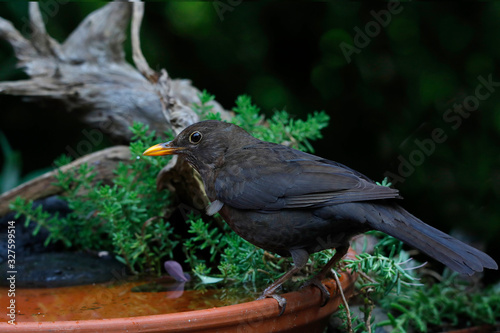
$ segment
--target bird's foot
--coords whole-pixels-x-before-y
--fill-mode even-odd
[[[322,307],[326,305],[330,299],[330,293],[321,281],[321,279],[317,277],[313,277],[299,288],[301,289],[311,285],[315,286],[320,289],[321,293],[321,298],[322,302],[320,306]]]
[[[279,295],[273,293],[271,294],[266,294],[266,292],[265,290],[261,296],[256,299],[259,300],[267,298],[273,298],[277,301],[280,308],[281,309],[279,315],[277,316],[281,316],[284,312],[286,307],[287,302],[285,298]]]

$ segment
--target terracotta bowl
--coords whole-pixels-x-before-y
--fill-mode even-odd
[[[312,286],[304,288],[300,291],[292,292],[283,295],[287,300],[287,307],[283,315],[279,316],[280,310],[276,301],[272,298],[233,305],[184,312],[105,319],[40,321],[24,321],[18,316],[16,324],[12,325],[4,321],[6,317],[2,316],[0,324],[0,332],[47,332],[64,331],[87,332],[322,332],[326,326],[329,316],[336,311],[341,302],[335,281],[331,279],[323,281],[332,296],[330,300],[324,307],[320,307],[321,297],[319,289]],[[356,276],[345,271],[339,279],[347,298],[353,293]],[[46,313],[50,313],[50,309],[44,309]],[[6,309],[2,306],[1,313]],[[347,255],[353,256],[353,252]],[[38,301],[42,304],[42,299]]]

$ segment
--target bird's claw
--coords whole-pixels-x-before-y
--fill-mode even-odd
[[[330,293],[318,277],[314,277],[301,286],[300,289],[311,285],[315,286],[320,290],[321,294],[321,299],[322,301],[320,307],[322,307],[326,305],[330,299]]]
[[[284,312],[285,311],[287,302],[285,298],[281,296],[276,294],[271,294],[267,295],[266,296],[265,291],[261,296],[257,298],[257,300],[261,300],[267,298],[273,298],[277,301],[280,308],[281,309],[279,315],[277,316],[281,316]]]

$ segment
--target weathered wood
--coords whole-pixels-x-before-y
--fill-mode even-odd
[[[130,151],[127,146],[115,146],[82,157],[58,169],[46,173],[38,177],[0,195],[0,217],[9,211],[9,203],[18,196],[28,200],[34,200],[57,194],[63,194],[63,189],[55,185],[56,180],[55,176],[59,170],[63,172],[78,169],[81,165],[85,163],[95,168],[96,176],[93,181],[95,183],[102,181],[109,181],[114,177],[113,173],[119,162],[130,163],[131,159]]]
[[[129,127],[136,121],[149,125],[150,129],[160,132],[172,130],[176,133],[199,120],[198,115],[192,110],[191,105],[199,102],[199,90],[187,79],[171,79],[165,69],[155,72],[149,67],[140,47],[139,31],[144,12],[144,3],[112,2],[88,15],[61,45],[48,35],[37,2],[32,2],[29,6],[32,33],[29,39],[25,38],[10,22],[0,17],[0,36],[11,44],[19,61],[18,65],[29,75],[31,79],[11,82],[0,82],[0,93],[30,97],[30,101],[49,100],[60,101],[66,110],[86,124],[96,128],[121,142],[130,140],[131,134]],[[174,188],[198,210],[208,203],[203,186],[192,170],[184,163],[170,163],[160,173],[157,180],[159,189],[166,187]],[[0,216],[8,212],[8,203],[17,196],[32,200],[59,193],[61,189],[53,185],[55,172],[51,172],[18,187],[0,196]],[[82,163],[93,163],[97,166],[98,180],[111,180],[112,172],[118,161],[125,161],[128,157],[124,147],[115,147],[82,158],[62,168],[66,170],[76,167]],[[123,47],[126,36],[126,29],[131,18],[132,49],[135,68],[126,62]],[[213,111],[220,113],[222,119],[229,120],[233,114],[223,109],[218,102],[212,101]]]
[[[153,130],[160,132],[172,130],[177,134],[187,126],[198,121],[199,117],[191,108],[192,103],[199,103],[199,90],[187,79],[171,79],[165,69],[155,72],[149,67],[140,47],[139,31],[144,12],[144,3],[112,2],[88,15],[61,45],[48,35],[37,2],[32,2],[29,6],[32,33],[29,39],[25,38],[10,22],[0,17],[0,36],[11,44],[19,61],[18,65],[29,75],[31,79],[11,82],[0,82],[0,93],[30,97],[30,101],[49,100],[60,101],[66,110],[85,123],[100,130],[121,142],[129,141],[131,134],[129,127],[136,121],[146,124]],[[202,185],[185,163],[174,163],[166,167],[158,176],[158,188],[177,186],[182,196],[196,198],[192,202],[199,209],[208,202]],[[8,203],[18,195],[27,199],[36,199],[59,193],[60,189],[53,185],[54,177],[54,171],[20,186],[0,196],[0,216],[8,211]],[[123,147],[116,147],[81,158],[62,169],[66,170],[76,167],[81,163],[96,163],[98,175],[97,179],[111,179],[113,169],[118,161],[126,161],[128,156]],[[123,47],[126,36],[125,30],[132,19],[131,29],[132,49],[135,68],[126,62]],[[223,109],[218,102],[212,101],[213,111],[220,113],[222,119],[231,119],[232,113]],[[167,175],[167,170],[171,170],[172,176]]]
[[[149,125],[151,129],[161,132],[172,129],[177,133],[186,126],[198,121],[198,115],[190,108],[191,104],[199,102],[199,90],[191,85],[189,80],[172,80],[165,69],[155,72],[149,67],[140,49],[139,33],[144,3],[112,2],[88,15],[63,43],[59,43],[47,34],[37,1],[29,5],[32,34],[28,40],[6,20],[0,17],[0,36],[11,44],[19,61],[18,65],[31,77],[27,80],[8,82],[0,82],[0,93],[22,96],[29,96],[31,101],[46,100],[55,100],[61,102],[64,108],[85,123],[93,127],[99,127],[104,122],[113,124],[104,131],[121,142],[130,140],[131,134],[128,128],[135,120]],[[125,32],[133,11],[132,26],[133,56],[138,70],[126,62],[123,46],[126,36]],[[213,111],[221,113],[222,119],[230,119],[230,113],[224,110],[217,102],[213,102]]]

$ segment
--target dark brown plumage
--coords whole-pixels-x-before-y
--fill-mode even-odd
[[[180,154],[201,174],[208,197],[212,203],[206,212],[213,214],[218,211],[237,234],[257,246],[280,255],[293,257],[295,267],[264,291],[263,296],[274,296],[284,308],[283,299],[274,295],[275,290],[287,279],[306,264],[309,254],[330,248],[337,248],[337,254],[318,276],[323,277],[333,264],[346,253],[350,239],[355,235],[373,229],[382,231],[418,249],[460,273],[470,275],[485,268],[498,269],[496,262],[486,254],[426,224],[395,203],[399,197],[398,190],[378,185],[364,175],[341,164],[280,145],[258,140],[236,125],[217,121],[205,121],[187,127],[173,141],[153,146],[144,155],[159,155]],[[317,285],[326,292],[316,280]]]

